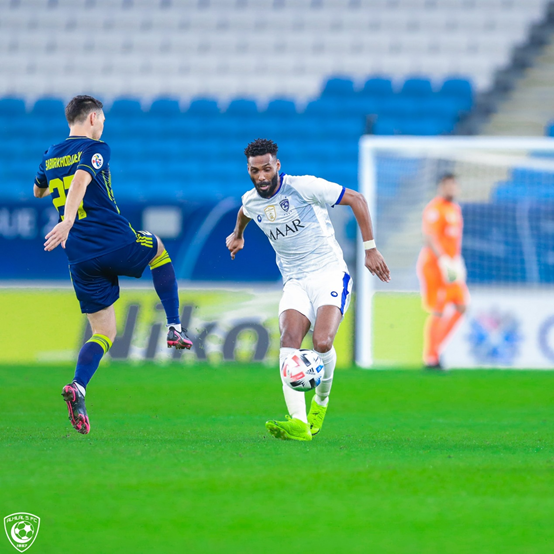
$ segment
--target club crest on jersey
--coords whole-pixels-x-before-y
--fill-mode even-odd
[[[102,167],[103,163],[103,158],[101,154],[97,153],[95,154],[94,154],[91,161],[94,168],[98,170]]]
[[[34,542],[38,534],[40,526],[40,519],[38,516],[24,512],[20,512],[9,515],[4,518],[4,528],[9,541],[16,550],[20,552],[24,552],[30,548]]]
[[[279,204],[282,209],[286,212],[288,212],[290,206],[289,201],[286,197],[285,199],[281,200],[280,204]]]
[[[277,218],[277,214],[276,209],[274,205],[270,205],[265,208],[264,211],[266,215],[266,216],[270,222],[274,222]]]

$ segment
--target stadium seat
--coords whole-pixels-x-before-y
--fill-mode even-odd
[[[384,97],[391,96],[393,93],[392,81],[387,78],[369,78],[364,84],[359,94],[363,96],[378,97]]]
[[[279,99],[274,99],[269,102],[265,111],[266,116],[267,115],[279,117],[289,117],[297,115],[296,105],[292,99],[278,98]]]
[[[455,78],[446,78],[442,84],[439,94],[444,97],[455,99],[462,110],[469,110],[473,104],[473,91],[472,84],[467,79]]]
[[[416,114],[418,109],[418,100],[412,98],[399,95],[395,95],[384,99],[381,105],[379,113],[388,116],[394,116],[398,117],[409,118]]]
[[[511,173],[512,182],[518,185],[524,185],[527,187],[532,187],[544,185],[554,186],[554,172],[537,170],[524,168],[514,168]]]
[[[188,108],[186,113],[190,115],[200,116],[216,116],[220,114],[220,112],[217,101],[212,98],[205,98],[201,97],[193,99]]]
[[[139,99],[131,98],[116,98],[110,107],[107,113],[112,117],[123,117],[125,118],[133,116],[140,116],[144,113],[141,106],[141,102]]]
[[[64,117],[65,110],[65,106],[64,102],[60,99],[56,98],[39,98],[35,103],[30,113],[35,116]]]
[[[404,81],[401,91],[401,94],[408,97],[420,98],[429,97],[433,94],[433,90],[432,85],[429,79],[425,78],[409,78]]]
[[[354,94],[354,84],[353,80],[349,78],[337,77],[332,78],[328,79],[324,86],[321,96],[324,98],[331,96],[343,98]]]
[[[21,98],[9,97],[0,98],[0,117],[5,118],[15,118],[24,116],[26,111],[25,105],[25,101]]]
[[[448,123],[439,118],[427,117],[413,117],[405,119],[401,126],[401,134],[410,135],[430,136],[449,133],[450,129]]]
[[[462,110],[460,104],[457,99],[450,97],[445,97],[435,94],[435,95],[425,98],[420,99],[417,104],[417,110],[418,114],[428,116],[435,116],[442,117],[446,119],[456,120]]]
[[[181,115],[179,100],[174,98],[156,98],[152,103],[150,107],[149,112],[152,116],[155,116],[167,118]]]
[[[379,115],[376,120],[373,126],[373,133],[376,135],[394,135],[401,134],[402,119],[393,116]]]
[[[359,137],[363,134],[364,126],[364,117],[337,117],[335,118],[327,118],[323,120],[321,124],[322,138],[327,137],[336,140],[350,141],[356,143]]]
[[[258,114],[258,109],[257,105],[255,101],[251,99],[240,98],[236,98],[231,101],[224,113],[229,116],[254,116]]]
[[[303,113],[308,116],[318,117],[322,119],[335,116],[339,114],[340,101],[331,97],[326,98],[319,98],[308,103]]]

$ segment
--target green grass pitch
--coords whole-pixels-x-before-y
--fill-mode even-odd
[[[29,552],[37,554],[70,551],[81,554],[132,553],[295,553],[306,552],[400,554],[408,553],[535,554],[554,553],[554,372],[458,371],[447,374],[424,374],[417,371],[378,371],[346,370],[337,372],[328,417],[322,432],[310,443],[279,442],[265,433],[264,420],[283,417],[284,405],[277,372],[265,366],[192,367],[112,364],[100,367],[89,388],[87,402],[92,428],[90,436],[80,436],[70,427],[60,391],[72,375],[71,366],[0,367],[0,518],[20,510],[41,516],[41,531]],[[14,551],[2,532],[0,552]]]

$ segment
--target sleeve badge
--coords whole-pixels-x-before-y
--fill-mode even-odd
[[[98,170],[102,167],[103,163],[103,158],[101,154],[97,153],[95,154],[94,154],[91,161],[94,168]]]

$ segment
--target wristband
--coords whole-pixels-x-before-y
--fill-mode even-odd
[[[367,250],[376,248],[376,245],[375,240],[367,240],[369,241],[364,241],[363,244],[364,250]]]

